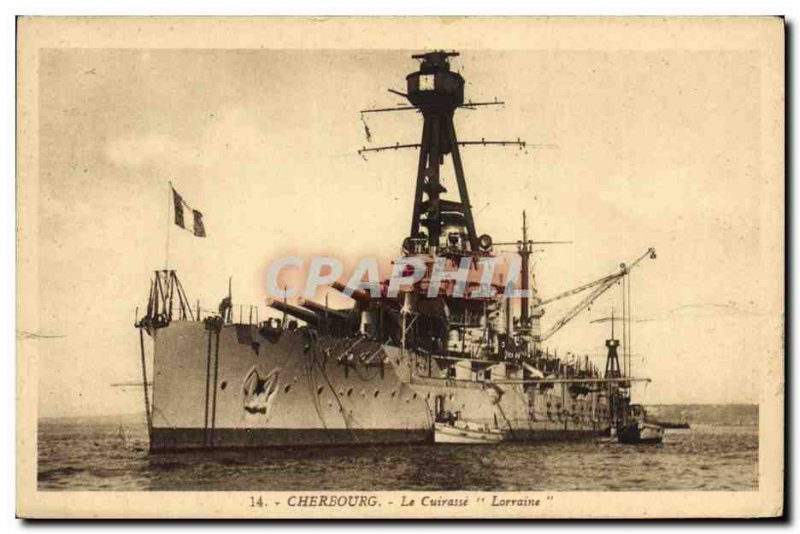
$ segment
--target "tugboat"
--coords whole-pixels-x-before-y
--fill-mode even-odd
[[[662,442],[664,433],[663,427],[647,421],[647,416],[646,411],[643,406],[634,403],[630,408],[629,422],[621,425],[617,428],[617,435],[619,443],[628,444],[657,444]]]
[[[664,427],[647,420],[646,410],[640,404],[631,404],[630,357],[630,319],[628,315],[630,308],[629,303],[623,311],[623,338],[625,342],[620,347],[620,341],[615,338],[614,331],[615,318],[613,309],[610,319],[611,323],[611,338],[605,341],[608,350],[606,360],[605,378],[608,382],[608,393],[611,424],[608,430],[610,438],[617,438],[618,442],[626,444],[653,443],[660,443],[663,439]],[[620,364],[618,351],[621,347],[623,351],[623,365]],[[630,292],[624,292],[623,303],[627,303],[626,299]]]

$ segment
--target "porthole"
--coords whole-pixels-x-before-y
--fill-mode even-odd
[[[320,386],[317,390],[317,394],[320,395],[323,393],[324,389],[324,387]]]
[[[220,388],[223,390],[225,390],[227,386],[227,381],[222,381],[220,385]]]
[[[393,390],[391,393],[391,397],[394,398],[396,395],[396,390]]]
[[[429,400],[431,397],[431,395],[429,391],[426,396],[427,399]]]
[[[380,391],[376,389],[374,392],[373,396],[376,398],[379,396]]]
[[[353,392],[353,388],[348,388],[346,394],[349,398],[351,396]]]
[[[284,387],[284,393],[288,393],[290,390],[292,385],[288,384]]]
[[[418,396],[417,393],[413,393],[412,397],[413,399],[417,399]]]

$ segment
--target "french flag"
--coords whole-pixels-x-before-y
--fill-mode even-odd
[[[174,221],[177,226],[192,232],[195,236],[202,237],[206,237],[206,234],[201,212],[192,208],[185,202],[180,194],[172,187],[175,220]],[[191,228],[187,228],[185,218],[185,212],[190,212],[193,220]]]

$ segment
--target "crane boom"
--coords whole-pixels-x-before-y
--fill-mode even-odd
[[[581,292],[585,290],[602,284],[608,281],[614,280],[615,281],[629,272],[641,262],[645,257],[649,256],[655,260],[655,249],[651,247],[643,254],[627,267],[624,263],[620,265],[620,271],[611,275],[606,276],[599,279],[566,291],[539,302],[537,306],[541,306]]]
[[[554,334],[564,326],[584,309],[589,306],[601,295],[616,283],[617,277],[607,281],[602,285],[593,291],[579,303],[571,309],[548,330],[540,339],[544,341]]]
[[[589,306],[601,295],[610,288],[620,279],[629,274],[631,270],[637,266],[643,259],[649,256],[652,260],[656,258],[655,249],[651,247],[643,254],[635,260],[629,265],[621,264],[619,272],[567,291],[549,299],[540,302],[539,306],[583,291],[593,287],[597,287],[592,292],[571,309],[548,330],[545,334],[541,336],[540,340],[544,341],[553,335],[582,311]]]
[[[563,292],[555,296],[542,301],[537,305],[541,306],[581,292],[592,287],[602,284],[610,280],[615,280],[620,277],[620,273],[613,274],[594,281]]]

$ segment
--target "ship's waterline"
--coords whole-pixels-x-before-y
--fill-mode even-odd
[[[134,417],[111,417],[81,420],[47,420],[39,424],[37,469],[39,490],[106,491],[202,491],[221,490],[244,491],[366,491],[399,490],[521,491],[526,490],[567,491],[658,491],[681,490],[712,491],[752,491],[758,489],[758,406],[673,406],[667,411],[654,409],[659,416],[672,417],[681,412],[691,424],[691,430],[667,430],[662,445],[623,445],[607,437],[580,441],[507,442],[483,445],[431,444],[332,445],[149,452],[144,413]]]

